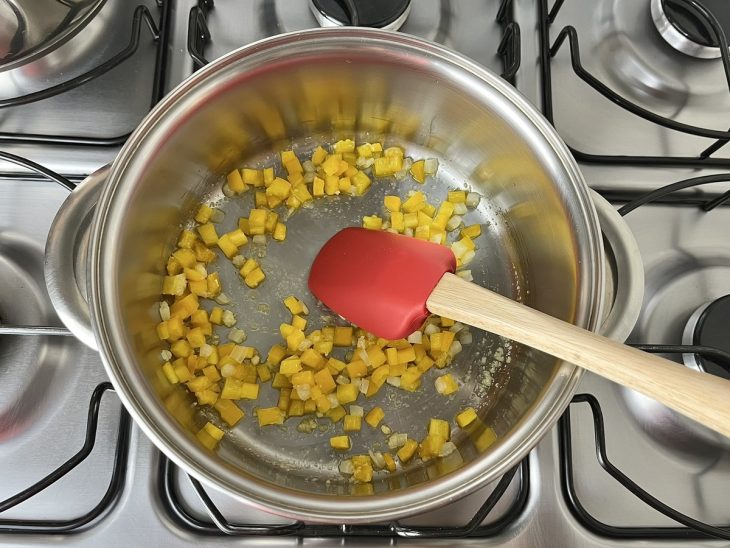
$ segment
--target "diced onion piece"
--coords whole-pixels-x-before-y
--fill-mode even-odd
[[[385,467],[385,461],[382,453],[378,452],[374,452],[371,450],[368,451],[369,455],[376,469],[381,469]]]
[[[208,357],[212,354],[213,350],[212,346],[206,343],[201,346],[199,351],[199,355],[202,357]]]
[[[364,395],[367,395],[370,383],[369,379],[365,378],[361,380],[359,391]]]
[[[456,272],[456,275],[463,279],[467,281],[473,281],[473,278],[471,270],[463,270]]]
[[[228,339],[233,342],[239,344],[245,341],[246,336],[244,331],[237,328],[232,328],[228,334]]]
[[[439,457],[445,457],[449,455],[455,451],[457,449],[455,444],[450,441],[446,441],[441,447],[439,451]]]
[[[236,370],[236,366],[232,363],[226,363],[221,369],[221,376],[225,378],[231,377],[235,374]]]
[[[462,216],[466,214],[468,210],[467,211],[467,207],[465,203],[455,203],[454,205],[453,203],[454,210],[454,214],[457,215]]]
[[[339,375],[336,379],[336,384],[341,385],[350,384],[350,379],[347,377],[343,375]]]
[[[386,425],[382,425],[381,428],[380,427],[382,433],[386,435],[390,435],[392,432],[391,428]]]
[[[245,257],[239,254],[234,256],[231,260],[232,264],[238,269],[240,269],[246,261]]]
[[[222,191],[225,196],[230,198],[231,197],[235,195],[235,194],[231,188],[229,187],[228,183],[224,183],[222,187]]]
[[[339,466],[339,470],[342,474],[351,475],[354,473],[354,468],[351,460],[347,459],[340,462]]]
[[[449,331],[456,333],[457,333],[463,329],[464,329],[464,324],[463,324],[459,322],[455,322],[449,329]]]
[[[313,342],[310,340],[305,338],[302,342],[298,345],[297,350],[302,351],[306,350],[311,347],[313,346]]]
[[[415,331],[415,332],[408,336],[407,341],[412,344],[421,344],[422,342],[422,332],[420,331]]]
[[[434,158],[426,158],[424,164],[424,171],[427,175],[431,175],[435,174],[438,168],[439,164],[438,159]]]
[[[335,392],[333,392],[329,394],[328,393],[327,398],[330,404],[331,408],[335,408],[339,406],[339,400],[338,400]]]
[[[251,358],[251,363],[254,365],[258,365],[260,362],[260,357],[257,355],[256,355]]]
[[[221,292],[219,295],[214,298],[214,299],[217,304],[224,305],[230,304],[231,301],[229,297],[225,293]]]
[[[214,223],[219,223],[223,221],[225,217],[225,213],[221,210],[216,208],[213,208],[211,214],[210,221]]]
[[[305,173],[313,173],[316,171],[316,167],[314,165],[311,160],[305,160],[305,161],[301,163]]]
[[[295,388],[299,397],[303,402],[310,398],[311,394],[311,387],[305,383],[300,385],[296,385]]]
[[[361,406],[355,405],[350,405],[349,408],[349,414],[355,416],[363,417],[364,415],[364,410]]]
[[[388,444],[391,449],[395,449],[401,447],[405,444],[408,439],[408,435],[405,433],[397,433],[391,435],[388,440]]]
[[[224,326],[228,327],[232,327],[236,324],[236,320],[235,316],[232,311],[228,310],[224,310],[222,314],[222,322]]]
[[[305,183],[311,183],[313,182],[316,175],[315,173],[311,172],[306,172],[304,175],[303,179]]]
[[[399,377],[390,376],[386,378],[386,382],[390,385],[395,387],[399,387],[401,383],[401,381],[400,377]]]
[[[160,356],[163,362],[166,362],[172,359],[172,354],[169,350],[165,349],[160,352]]]
[[[481,199],[481,195],[475,192],[468,192],[466,198],[465,202],[468,207],[472,208],[476,207],[479,203]]]
[[[425,327],[423,332],[427,335],[431,335],[440,332],[440,328],[436,325],[431,323],[432,324],[429,324]]]
[[[463,266],[468,264],[474,259],[475,255],[475,251],[473,250],[468,250],[461,258]]]
[[[404,233],[405,236],[413,237],[414,233],[414,232],[412,228],[405,228]]]
[[[460,342],[461,341],[456,340],[454,341],[453,341],[448,351],[448,354],[453,357],[455,356],[462,351],[462,346]]]
[[[360,378],[355,378],[350,380],[350,384],[352,384],[356,386],[359,392],[362,381],[362,379]]]
[[[459,333],[459,342],[463,345],[468,345],[472,343],[473,339],[472,333],[471,332],[467,330],[463,330],[463,331]]]
[[[262,234],[258,234],[253,236],[252,240],[253,244],[261,245],[265,245],[266,243],[266,236]]]
[[[162,321],[166,321],[170,319],[170,309],[168,304],[166,301],[162,301],[159,305],[159,311],[160,317]]]
[[[462,223],[462,218],[458,215],[453,215],[448,221],[446,225],[446,226],[447,231],[452,231],[458,228]]]

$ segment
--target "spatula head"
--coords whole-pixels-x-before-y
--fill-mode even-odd
[[[308,284],[313,294],[334,311],[356,325],[380,337],[394,339],[406,337],[419,328],[429,314],[425,304],[429,295],[446,272],[455,272],[456,258],[448,247],[388,232],[358,228],[346,228],[335,235],[322,247],[311,268]]]

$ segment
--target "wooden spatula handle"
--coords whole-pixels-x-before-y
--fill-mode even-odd
[[[610,380],[639,392],[730,438],[730,381],[692,370],[674,362],[632,348],[557,319],[462,279],[447,272],[427,300],[427,307],[430,311],[508,338],[580,366]]]

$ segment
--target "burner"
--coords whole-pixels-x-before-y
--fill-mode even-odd
[[[730,352],[730,337],[728,337],[730,322],[730,295],[726,295],[703,305],[694,312],[690,317],[685,328],[683,338],[683,344],[700,345],[706,345]],[[711,372],[719,372],[725,369],[716,363],[706,358],[693,354],[684,354],[684,360],[686,365],[695,369]]]
[[[320,25],[324,27],[343,26],[352,25],[349,4],[353,6],[357,13],[358,21],[357,26],[369,27],[390,30],[398,30],[406,20],[410,11],[411,0],[310,0],[310,7]]]
[[[703,16],[700,10],[704,9],[716,19],[726,36],[730,35],[730,3],[726,0],[651,0],[651,8],[652,18],[657,29],[664,39],[673,47],[679,51],[696,58],[711,59],[720,57],[719,43],[712,28]]]

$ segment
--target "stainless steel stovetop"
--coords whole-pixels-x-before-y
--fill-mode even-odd
[[[238,503],[210,488],[198,486],[164,458],[130,422],[107,382],[98,355],[69,337],[0,335],[0,501],[0,545],[46,545],[53,541],[77,546],[349,545],[394,543],[493,546],[726,546],[662,514],[634,495],[638,486],[673,510],[714,526],[730,526],[730,452],[655,404],[588,374],[569,412],[511,476],[441,510],[405,520],[401,525],[436,538],[377,537],[388,528],[287,527],[286,521]],[[547,50],[566,27],[574,27],[582,68],[629,102],[674,121],[724,131],[730,118],[730,92],[720,60],[697,60],[671,49],[653,27],[648,0],[565,0],[549,25],[547,0],[414,0],[402,31],[435,40],[463,53],[499,73],[513,73],[517,88],[543,109],[578,156],[588,183],[619,205],[649,191],[680,180],[730,171],[730,149],[719,148],[706,162],[694,159],[715,140],[671,130],[620,107],[580,78],[572,63],[567,39],[551,58]],[[114,22],[76,63],[73,77],[92,69],[139,39],[131,55],[111,70],[86,84],[32,104],[6,107],[0,96],[0,152],[25,156],[76,181],[113,158],[123,140],[157,98],[190,74],[200,64],[262,37],[317,26],[307,0],[219,0],[212,9],[207,0],[106,0],[98,15]],[[699,306],[730,293],[730,208],[721,207],[705,212],[698,205],[728,190],[722,182],[674,193],[624,216],[637,242],[646,277],[643,292],[617,267],[616,293],[644,296],[630,343],[680,346],[687,321]],[[43,247],[50,223],[68,191],[14,163],[0,162],[0,325],[60,325],[48,301],[43,280]],[[598,445],[618,471],[619,481],[602,468],[595,452]],[[150,30],[142,16],[135,28],[137,6],[144,6],[154,23]],[[471,522],[477,526],[468,540],[451,538]],[[50,73],[38,76],[49,86],[65,79]],[[499,8],[506,8],[507,19],[497,23]],[[634,323],[629,302],[624,321]],[[505,59],[497,53],[504,38]],[[54,475],[71,470],[53,483]]]

